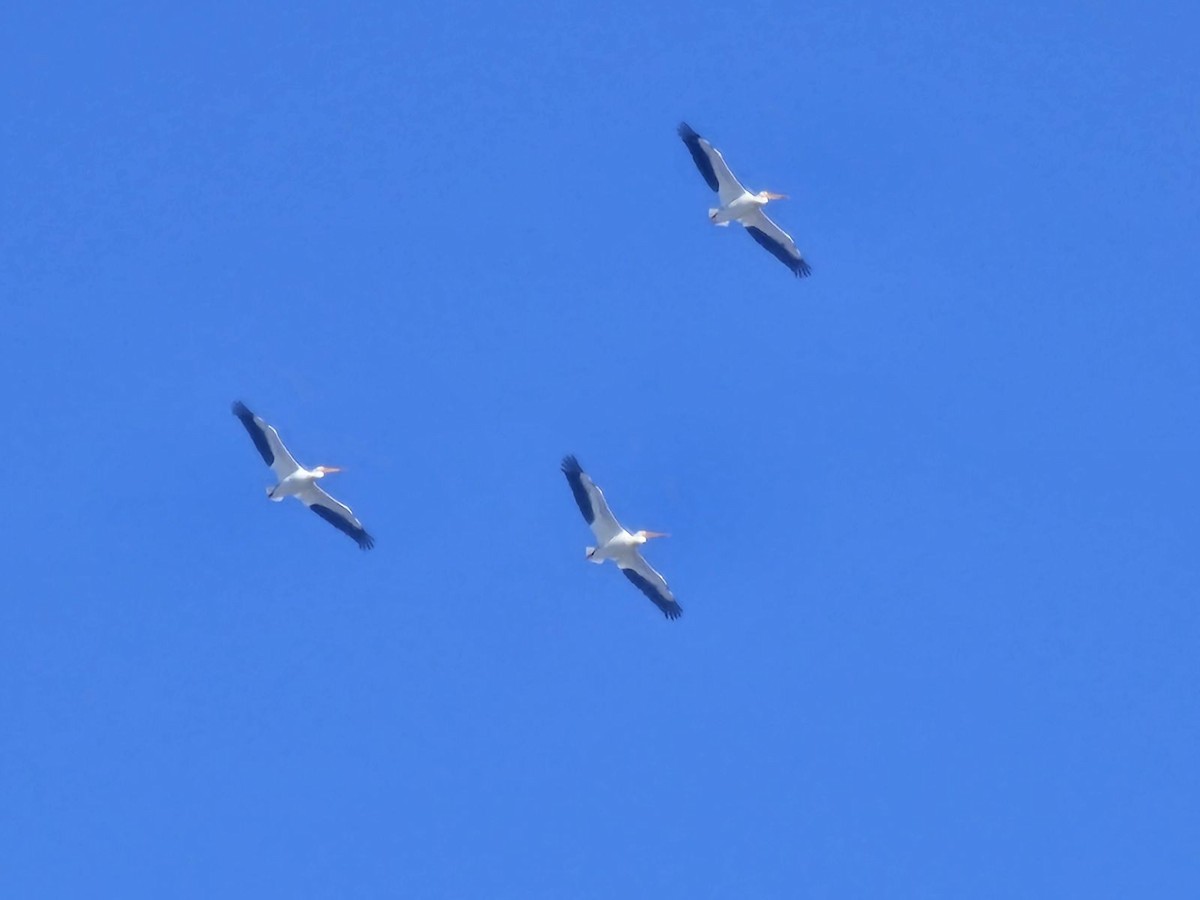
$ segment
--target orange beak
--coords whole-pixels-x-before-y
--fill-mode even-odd
[[[321,468],[323,472],[328,473],[337,473],[343,470],[339,467],[322,466]]]
[[[775,193],[767,191],[765,194],[769,200],[774,200],[789,199],[788,195]]]
[[[662,533],[650,531],[644,531],[643,533],[647,539],[652,538],[665,538],[671,536],[667,533]]]

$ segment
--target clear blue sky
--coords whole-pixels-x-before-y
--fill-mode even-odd
[[[1200,897],[1200,663],[1200,272],[1200,15],[1192,4],[846,4],[617,2],[609,4],[436,4],[8,6],[3,14],[0,271],[5,584],[0,609],[0,893],[13,897],[792,898]],[[815,269],[800,282],[744,235],[706,223],[710,195],[673,129],[682,118],[711,139],[747,184],[791,194],[775,211]],[[672,532],[649,550],[686,610],[669,623],[614,570],[583,561],[589,536],[557,464],[576,452],[627,525]],[[368,554],[296,504],[265,501],[270,476],[228,406],[239,397],[275,425],[303,463],[345,466],[329,483],[379,540]]]

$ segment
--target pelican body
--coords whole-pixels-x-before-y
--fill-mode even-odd
[[[316,480],[322,478],[327,474],[339,472],[340,468],[319,466],[311,470],[300,467],[273,486],[267,487],[267,495],[272,501],[279,502],[290,496],[299,496],[305,493],[315,485]]]
[[[638,549],[651,538],[668,537],[664,533],[642,530],[630,533],[615,518],[609,509],[603,494],[583,469],[575,457],[568,455],[563,459],[561,467],[579,507],[597,540],[597,545],[587,547],[585,553],[588,561],[601,565],[607,560],[613,561],[631,582],[636,586],[671,620],[681,617],[682,610],[663,577],[646,562]]]
[[[612,536],[604,545],[586,548],[586,558],[593,563],[602,564],[606,560],[612,560],[618,563],[632,559],[632,555],[638,553],[638,548],[654,537],[667,537],[665,534],[643,530],[631,533],[622,528],[619,532]]]
[[[756,242],[782,262],[798,277],[809,276],[811,270],[792,238],[769,218],[762,209],[771,201],[787,199],[787,195],[764,191],[752,193],[741,184],[729,169],[720,152],[684,122],[677,128],[696,165],[709,187],[717,193],[720,206],[709,209],[709,220],[717,226],[727,226],[732,222],[739,222]]]
[[[241,402],[233,403],[233,413],[240,420],[252,439],[261,456],[276,475],[277,484],[266,488],[268,499],[281,503],[286,497],[295,497],[323,519],[353,539],[362,550],[372,549],[374,541],[348,507],[335,499],[322,489],[317,482],[327,475],[341,471],[338,467],[320,466],[310,469],[299,465],[284,445],[273,427],[254,414]]]
[[[748,190],[744,192],[723,207],[709,209],[709,215],[710,221],[719,226],[727,226],[732,222],[738,222],[746,226],[748,220],[752,222],[754,215],[772,199],[785,199],[785,195],[762,191],[756,194],[751,194]]]

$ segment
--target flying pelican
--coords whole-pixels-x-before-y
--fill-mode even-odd
[[[617,521],[609,509],[602,492],[583,470],[575,457],[570,454],[563,459],[561,468],[566,477],[581,512],[594,533],[599,546],[586,548],[586,559],[600,565],[607,559],[613,560],[631,582],[635,585],[670,619],[680,618],[682,611],[662,576],[647,563],[638,550],[650,538],[665,537],[669,535],[644,530],[633,533],[626,531]]]
[[[266,488],[268,499],[278,502],[291,495],[299,499],[315,513],[353,539],[365,551],[373,547],[374,541],[348,507],[331,497],[316,482],[327,474],[341,471],[338,467],[320,466],[310,470],[299,465],[282,443],[276,430],[239,401],[233,404],[233,413],[243,424],[264,460],[272,469],[278,480],[276,486]]]
[[[726,165],[720,152],[685,123],[680,123],[678,131],[708,186],[717,193],[721,207],[709,210],[710,221],[719,226],[727,226],[732,220],[741,223],[753,239],[782,262],[798,277],[808,276],[812,271],[791,237],[766,216],[762,208],[771,200],[787,199],[786,195],[763,191],[753,195],[739,182]]]

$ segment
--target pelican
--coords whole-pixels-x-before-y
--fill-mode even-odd
[[[798,277],[808,276],[812,271],[791,237],[763,213],[763,207],[771,200],[787,199],[786,195],[763,190],[755,194],[748,191],[729,170],[720,152],[685,123],[680,123],[678,131],[700,172],[711,189],[718,194],[720,208],[709,209],[709,219],[717,226],[727,226],[732,220],[741,223],[753,239],[782,262]]]
[[[584,471],[575,457],[569,454],[563,459],[561,468],[566,477],[581,512],[594,533],[599,546],[586,548],[586,558],[593,563],[602,564],[606,559],[614,561],[632,583],[636,586],[670,619],[678,619],[683,611],[662,576],[649,565],[641,555],[638,548],[652,538],[665,537],[669,535],[645,530],[632,533],[623,528],[610,511],[601,491]]]
[[[320,466],[310,470],[299,465],[283,444],[276,430],[239,401],[233,404],[233,413],[243,424],[264,460],[272,469],[278,480],[277,484],[266,489],[268,498],[278,503],[288,496],[296,497],[315,513],[353,539],[365,551],[373,547],[374,541],[348,507],[333,498],[316,483],[328,474],[341,471],[338,467]]]

